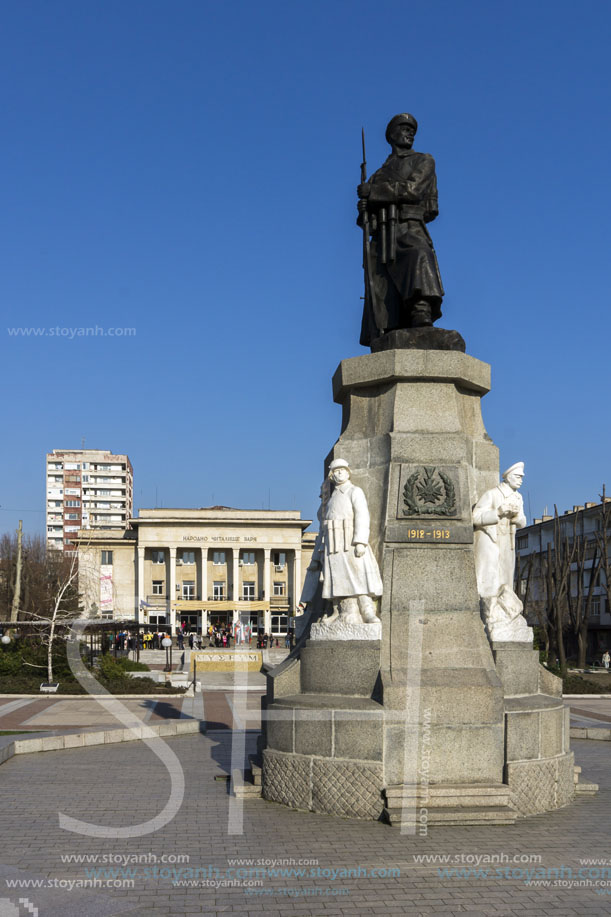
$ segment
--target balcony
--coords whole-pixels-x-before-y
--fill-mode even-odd
[[[252,602],[263,601],[266,599],[262,593],[257,596],[256,595],[248,596],[240,595],[237,600],[226,595],[208,596],[208,602],[225,602],[229,601]]]
[[[292,603],[292,599],[290,596],[282,595],[274,595],[270,597],[270,607],[289,607]]]

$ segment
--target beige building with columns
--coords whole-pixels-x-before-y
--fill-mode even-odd
[[[184,621],[186,631],[203,631],[210,625],[230,626],[239,622],[278,635],[286,633],[299,600],[306,569],[310,561],[316,535],[304,532],[311,520],[302,520],[299,511],[242,510],[219,506],[200,509],[143,509],[130,523],[131,529],[124,531],[79,532],[79,587],[87,615],[109,619],[135,619],[146,626],[171,628],[173,634]]]

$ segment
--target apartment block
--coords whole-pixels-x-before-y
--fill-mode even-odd
[[[74,549],[74,542],[79,531],[85,529],[126,530],[133,512],[133,469],[128,456],[101,450],[81,449],[77,450],[54,450],[46,455],[46,534],[47,546],[60,550],[70,551]]]

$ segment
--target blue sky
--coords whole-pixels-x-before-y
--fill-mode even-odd
[[[3,464],[0,530],[10,530],[21,517],[28,532],[44,531],[44,453],[54,448],[105,448],[129,454],[134,465],[136,506],[203,506],[218,503],[239,507],[300,509],[306,518],[315,513],[324,457],[340,433],[340,408],[331,401],[331,377],[340,360],[368,352],[358,344],[362,295],[361,238],[355,223],[355,187],[359,180],[361,125],[366,129],[370,170],[387,156],[383,127],[394,113],[411,110],[421,122],[415,148],[435,155],[441,215],[431,228],[446,290],[442,326],[461,331],[470,354],[492,364],[493,390],[482,402],[487,431],[500,448],[503,468],[518,459],[526,461],[525,504],[532,514],[597,499],[605,479],[611,490],[608,378],[611,211],[610,5],[599,2],[463,2],[451,0],[356,2],[160,2],[156,0],[19,0],[0,7],[0,79],[3,119],[0,301],[3,307]],[[135,335],[119,337],[10,337],[8,327],[95,327],[136,329]]]

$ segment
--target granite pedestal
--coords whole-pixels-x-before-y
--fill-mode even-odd
[[[481,617],[474,562],[472,508],[480,496],[498,482],[498,451],[482,424],[481,398],[490,388],[490,366],[458,351],[384,350],[343,361],[333,378],[334,399],[343,406],[342,432],[326,462],[339,457],[348,461],[353,481],[365,491],[371,517],[370,543],[380,565],[384,590],[379,609],[383,639],[373,647],[344,641],[334,646],[311,640],[269,677],[262,780],[264,796],[286,804],[336,814],[378,818],[382,812],[391,823],[413,831],[426,813],[426,824],[512,823],[518,815],[547,810],[569,803],[572,793],[572,757],[568,749],[568,731],[557,685],[541,670],[531,646],[490,645]]]

